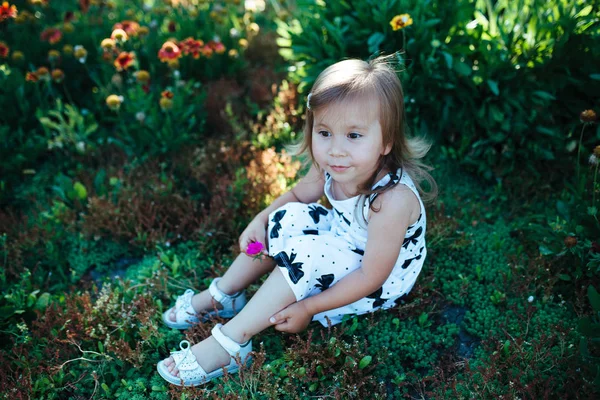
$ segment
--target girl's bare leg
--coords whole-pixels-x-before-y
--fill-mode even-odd
[[[239,343],[243,343],[259,332],[272,325],[269,321],[270,317],[296,301],[295,296],[281,272],[279,268],[275,268],[269,277],[241,311],[222,328],[222,333]],[[211,335],[210,337],[192,347],[192,351],[201,367],[209,373],[230,363],[230,356]],[[165,364],[173,375],[177,375],[178,371],[174,366],[173,358],[165,359]]]
[[[263,275],[273,270],[275,263],[273,259],[269,257],[265,257],[262,262],[241,252],[225,273],[219,282],[217,287],[223,292],[227,294],[233,294],[247,287]],[[213,310],[215,306],[218,308],[222,308],[219,303],[214,302],[208,290],[204,291],[195,295],[192,299],[192,306],[196,312],[207,311]],[[175,312],[171,311],[170,318],[172,321],[176,321]]]

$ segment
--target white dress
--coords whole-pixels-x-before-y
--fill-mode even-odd
[[[326,172],[324,192],[334,209],[330,210],[317,203],[308,204],[296,202],[287,203],[270,214],[267,233],[269,255],[274,258],[295,295],[297,301],[317,294],[333,285],[345,276],[361,266],[363,256],[367,240],[367,233],[354,218],[355,209],[359,196],[343,200],[334,200],[331,189],[332,179]],[[339,323],[345,314],[362,314],[392,307],[412,289],[421,270],[427,253],[425,240],[426,222],[425,208],[413,181],[407,173],[399,169],[396,173],[390,172],[377,182],[374,187],[398,184],[403,184],[410,188],[418,198],[420,206],[420,216],[414,224],[408,227],[399,255],[392,272],[381,288],[370,295],[347,305],[320,313],[313,317],[313,321],[318,321],[327,326],[326,315],[333,325]],[[369,216],[369,200],[363,208],[364,215]],[[374,201],[377,194],[371,194],[370,202]]]

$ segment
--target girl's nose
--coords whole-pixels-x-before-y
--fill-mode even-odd
[[[346,156],[346,152],[344,148],[342,143],[336,138],[334,138],[331,142],[331,144],[329,148],[328,155],[332,157],[341,157]]]

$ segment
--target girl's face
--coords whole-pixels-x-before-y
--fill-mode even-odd
[[[379,122],[379,111],[377,101],[359,97],[349,101],[333,103],[322,109],[314,112],[314,120],[312,134],[312,150],[315,161],[339,183],[347,195],[354,195],[358,185],[364,183],[376,170],[380,157],[389,153],[391,149],[391,145],[384,146],[381,126]]]

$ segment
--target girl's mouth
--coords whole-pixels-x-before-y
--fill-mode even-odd
[[[330,166],[331,169],[336,172],[342,172],[346,171],[349,167],[345,166]]]

